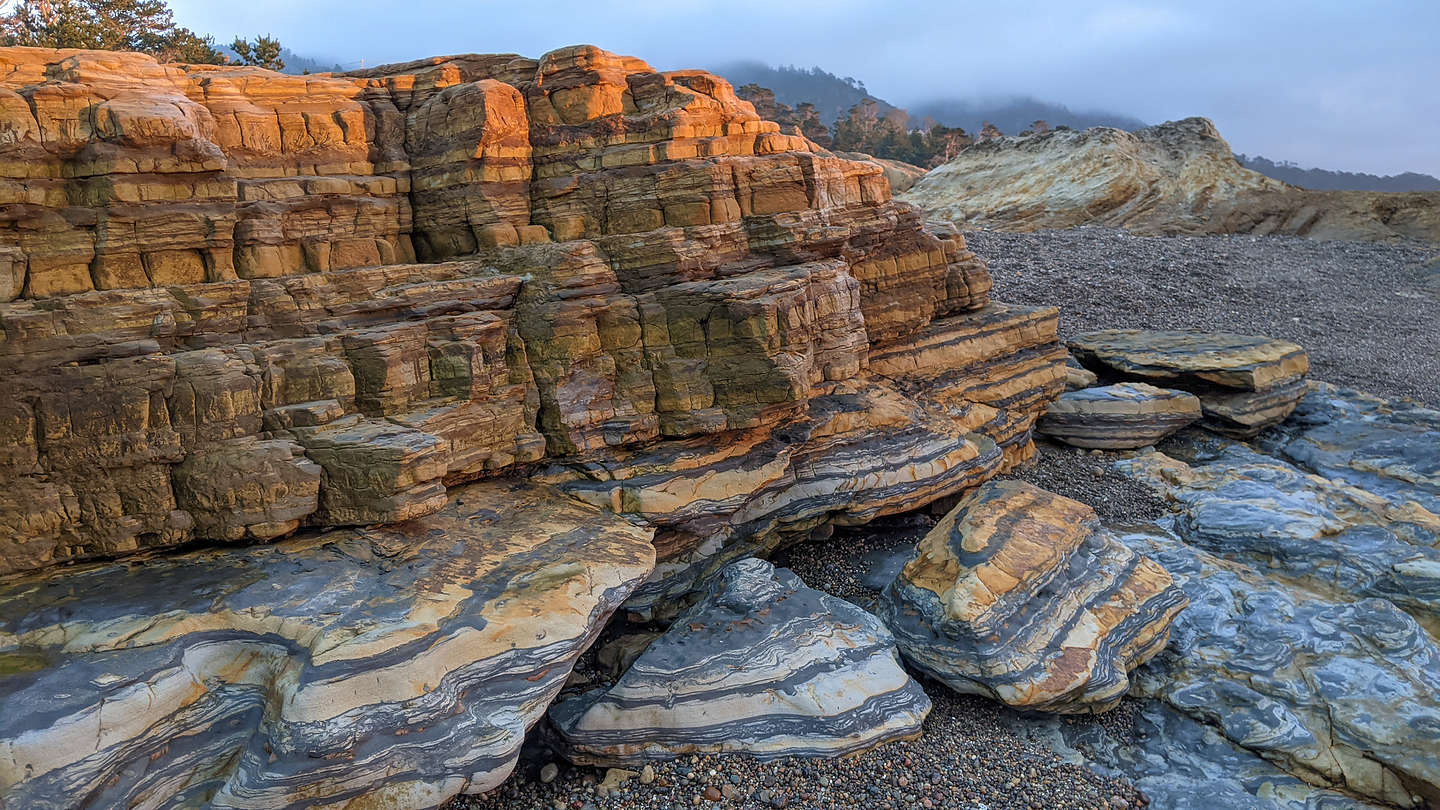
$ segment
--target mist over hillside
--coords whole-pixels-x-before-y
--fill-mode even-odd
[[[969,132],[978,132],[986,122],[993,123],[1003,134],[1014,135],[1029,129],[1035,120],[1044,120],[1053,127],[1065,126],[1076,130],[1104,126],[1133,131],[1146,126],[1145,122],[1131,116],[1103,111],[1075,111],[1061,104],[1047,102],[1029,97],[1013,97],[1006,99],[973,101],[953,99],[931,100],[912,106],[909,111],[913,121],[931,118],[944,125],[963,128]]]
[[[927,117],[945,126],[964,128],[967,132],[978,133],[986,122],[992,123],[1006,134],[1017,134],[1029,128],[1035,120],[1044,120],[1052,126],[1067,126],[1073,129],[1108,126],[1131,130],[1143,127],[1145,123],[1131,116],[1101,111],[1074,111],[1064,106],[1028,97],[1012,97],[989,100],[932,99],[908,108],[911,125],[918,128]],[[822,122],[828,125],[845,116],[850,108],[868,97],[877,99],[881,116],[897,107],[869,93],[863,81],[830,73],[818,67],[771,66],[749,60],[711,69],[737,86],[754,83],[773,91],[778,102],[792,107],[805,101],[814,104]]]
[[[1286,161],[1274,162],[1262,156],[1251,157],[1244,154],[1236,154],[1236,159],[1246,167],[1270,177],[1310,190],[1348,190],[1398,192],[1421,191],[1440,191],[1440,179],[1430,175],[1410,172],[1394,175],[1380,176],[1372,174],[1329,170],[1314,168],[1307,169]]]
[[[821,121],[828,125],[845,116],[850,108],[866,98],[877,98],[882,115],[896,107],[869,93],[863,82],[850,77],[841,77],[816,67],[802,68],[791,66],[774,67],[755,61],[733,63],[710,69],[737,87],[752,83],[773,91],[778,102],[792,107],[805,101],[814,104]]]

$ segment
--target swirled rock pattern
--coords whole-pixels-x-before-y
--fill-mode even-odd
[[[1399,509],[1413,503],[1434,514],[1440,514],[1440,411],[1405,401],[1394,401],[1326,383],[1311,382],[1309,392],[1290,419],[1258,443],[1269,452],[1316,475],[1346,483],[1388,500]]]
[[[476,55],[436,58],[342,75],[283,76],[255,68],[161,65],[140,54],[5,48],[0,93],[0,372],[6,381],[0,423],[0,573],[204,541],[259,542],[314,528],[411,520],[441,508],[448,487],[547,460],[546,478],[655,526],[664,564],[640,598],[643,613],[733,560],[801,537],[828,520],[852,521],[920,506],[1025,460],[1036,413],[1064,386],[1055,311],[991,304],[989,273],[953,227],[924,224],[915,209],[893,202],[879,165],[837,158],[763,120],[719,78],[697,71],[657,72],[640,60],[581,45],[542,56]],[[629,497],[624,480],[643,493],[668,487],[667,498]],[[673,487],[645,477],[672,467]]]
[[[1309,368],[1308,356],[1298,344],[1263,337],[1229,334],[1116,329],[1082,334],[1069,341],[1070,351],[1079,362],[1099,374],[1103,381],[1135,380],[1194,392],[1201,400],[1204,426],[1226,435],[1247,439],[1283,421],[1295,408],[1307,390],[1304,378]]]
[[[1060,129],[1038,134],[983,139],[963,149],[953,160],[926,173],[901,198],[968,230],[1006,230],[1026,232],[1089,225],[1124,228],[1146,235],[1249,233],[1255,235],[1286,234],[1322,240],[1371,241],[1440,240],[1440,194],[1432,192],[1315,191],[1289,185],[1243,166],[1210,120],[1194,117],[1129,131],[1103,126],[1080,131]]]
[[[34,808],[180,807],[433,807],[462,792],[482,792],[499,784],[512,770],[523,738],[562,687],[576,658],[654,564],[649,531],[532,483],[483,482],[456,489],[441,512],[390,528],[338,531],[268,545],[53,570],[5,580],[0,589],[0,785],[7,806]]]
[[[1299,779],[1257,753],[1234,743],[1206,724],[1159,700],[1145,699],[1129,716],[1129,722],[1078,725],[1053,716],[1037,715],[1009,717],[1009,721],[1028,735],[1040,737],[1069,761],[1082,762],[1099,772],[1124,774],[1150,799],[1150,806],[1172,810],[1210,810],[1223,807],[1227,810],[1380,810],[1382,805]]]
[[[1129,686],[1127,674],[1165,646],[1170,624],[1186,602],[1162,566],[1122,545],[1101,524],[1092,508],[1022,482],[993,480],[973,490],[918,544],[914,556],[882,594],[879,611],[909,662],[960,692],[985,695],[1015,707],[1065,713],[1098,712],[1113,707]]]
[[[533,59],[508,54],[441,57],[346,74],[284,76],[256,68],[162,65],[141,54],[0,48],[0,569],[11,628],[0,640],[8,713],[0,724],[1,780],[29,806],[71,802],[271,808],[333,804],[427,807],[503,779],[521,735],[563,682],[571,661],[623,599],[644,616],[675,615],[728,563],[828,529],[948,498],[1031,457],[1034,418],[1065,384],[1056,310],[992,303],[988,270],[953,227],[924,223],[915,208],[893,202],[880,165],[837,158],[763,120],[721,79],[699,71],[659,72],[637,59],[579,45]],[[171,555],[130,566],[96,560],[160,551]],[[104,612],[94,602],[106,589],[126,596]]]
[[[1037,423],[1037,429],[1048,436],[1075,447],[1121,449],[1149,446],[1201,418],[1200,400],[1191,393],[1159,388],[1143,383],[1119,383],[1067,392],[1050,404]]]
[[[1188,464],[1159,452],[1117,462],[1118,469],[1154,487],[1178,509],[1177,532],[1190,544],[1225,558],[1239,561],[1279,579],[1303,582],[1309,588],[1334,595],[1355,594],[1382,598],[1405,610],[1433,629],[1440,630],[1440,518],[1412,501],[1402,506],[1360,489],[1311,474],[1242,445],[1226,443]]]
[[[565,755],[575,763],[623,765],[699,752],[737,752],[764,759],[786,756],[834,756],[860,752],[887,741],[917,736],[931,701],[902,668],[892,637],[877,618],[849,603],[806,587],[793,573],[754,558],[735,562],[713,579],[708,594],[647,647],[615,684],[562,702],[549,711]]]
[[[1269,760],[1304,781],[1403,807],[1431,807],[1440,799],[1440,762],[1434,755],[1434,742],[1440,735],[1440,651],[1433,636],[1389,600],[1310,589],[1308,581],[1293,585],[1225,560],[1159,531],[1128,535],[1123,540],[1137,552],[1152,555],[1172,573],[1191,603],[1173,624],[1169,646],[1134,676],[1136,692],[1162,700],[1177,710],[1216,729],[1233,744]]]

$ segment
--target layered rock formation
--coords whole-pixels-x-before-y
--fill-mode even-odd
[[[0,571],[5,609],[0,691],[27,707],[0,724],[5,786],[35,804],[191,801],[253,808],[373,802],[424,808],[503,779],[520,737],[564,680],[571,661],[623,599],[641,615],[674,615],[726,564],[841,523],[859,523],[955,494],[1030,457],[1033,419],[1065,384],[1055,311],[991,303],[987,270],[952,227],[923,225],[914,208],[892,202],[879,166],[818,153],[759,117],[720,79],[695,71],[659,73],[638,60],[578,46],[531,59],[511,55],[443,57],[342,75],[283,76],[259,69],[162,65],[136,54],[3,48],[0,56]],[[134,561],[62,570],[55,565],[144,553]],[[106,612],[95,605],[104,592],[126,595]]]
[[[650,531],[531,483],[483,482],[459,488],[441,512],[396,527],[338,531],[266,545],[59,569],[0,584],[0,769],[0,792],[7,806],[31,808],[205,807],[434,807],[457,793],[488,791],[509,775],[525,735],[562,687],[577,656],[654,564]]]
[[[624,765],[700,752],[737,752],[764,759],[786,756],[833,756],[857,753],[886,741],[917,736],[931,703],[901,666],[892,636],[875,617],[847,602],[806,587],[793,573],[756,558],[732,563],[712,580],[708,594],[646,648],[615,684],[557,704],[549,711],[566,758],[584,764]]]
[[[835,155],[850,160],[859,160],[872,162],[881,166],[884,171],[884,176],[891,187],[893,193],[902,193],[913,187],[927,172],[925,168],[901,161],[876,157],[862,152],[849,152],[839,151]]]
[[[1237,438],[1250,438],[1286,419],[1306,393],[1305,376],[1309,369],[1308,357],[1298,344],[1264,337],[1228,334],[1114,329],[1081,334],[1068,341],[1073,357],[1106,380],[1138,380],[1191,391],[1199,396],[1205,427]]]
[[[267,541],[307,526],[383,523],[423,516],[444,504],[446,487],[546,458],[563,460],[546,475],[573,493],[656,524],[664,563],[649,604],[688,590],[694,577],[832,520],[861,521],[954,492],[1026,457],[1034,414],[1061,386],[1054,312],[989,304],[989,275],[953,229],[924,230],[914,209],[893,203],[877,166],[818,154],[755,115],[722,80],[699,72],[657,73],[638,60],[580,46],[533,59],[505,55],[438,58],[346,75],[284,76],[257,69],[165,66],[138,54],[7,49],[0,165],[0,232],[13,302],[0,305],[0,364],[7,380],[0,443],[7,461],[0,503],[0,572],[202,541]]]
[[[930,171],[902,196],[929,214],[965,227],[1025,231],[1090,224],[1122,227],[1144,234],[1288,234],[1314,238],[1389,241],[1417,238],[1440,242],[1440,192],[1308,191],[1270,178],[1241,165],[1209,119],[1191,118],[1129,132],[1105,127],[1081,131],[1058,130],[1026,136],[985,139],[965,148],[954,160]]]
[[[1185,605],[1185,598],[1158,563],[1125,547],[1103,528],[1092,508],[1021,482],[996,480],[971,491],[917,546],[914,556],[882,594],[879,611],[908,661],[960,692],[985,695],[1015,707],[1066,713],[1099,712],[1114,706],[1129,686],[1127,674],[1165,647],[1171,622]]]
[[[1201,401],[1191,393],[1159,388],[1143,383],[1120,383],[1068,392],[1051,404],[1037,422],[1037,429],[1048,436],[1076,447],[1121,449],[1147,447],[1201,418]]]

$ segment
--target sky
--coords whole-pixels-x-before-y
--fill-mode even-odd
[[[296,53],[357,68],[439,54],[515,52],[534,57],[554,48],[583,43],[642,58],[659,69],[704,68],[747,59],[778,65],[814,66],[863,81],[871,93],[903,107],[936,98],[985,99],[1024,94],[1078,109],[1105,109],[1155,123],[1197,115],[1212,118],[1235,151],[1321,168],[1389,174],[1412,170],[1440,176],[1440,0],[1153,0],[1149,2],[1050,0],[890,0],[883,2],[784,0],[635,0],[626,3],[518,0],[171,0],[178,23],[228,43],[235,35],[271,34]]]

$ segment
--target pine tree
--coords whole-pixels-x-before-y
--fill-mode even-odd
[[[278,71],[284,69],[285,63],[280,55],[282,47],[278,40],[268,36],[261,36],[252,42],[237,37],[230,47],[236,54],[240,65],[261,67]]]
[[[150,54],[163,62],[223,64],[229,60],[215,45],[213,38],[200,35],[175,23],[172,12],[165,0],[0,0],[0,45],[134,51]],[[271,38],[262,36],[253,43],[245,43],[255,61],[245,63],[284,66],[279,58],[280,44]]]

